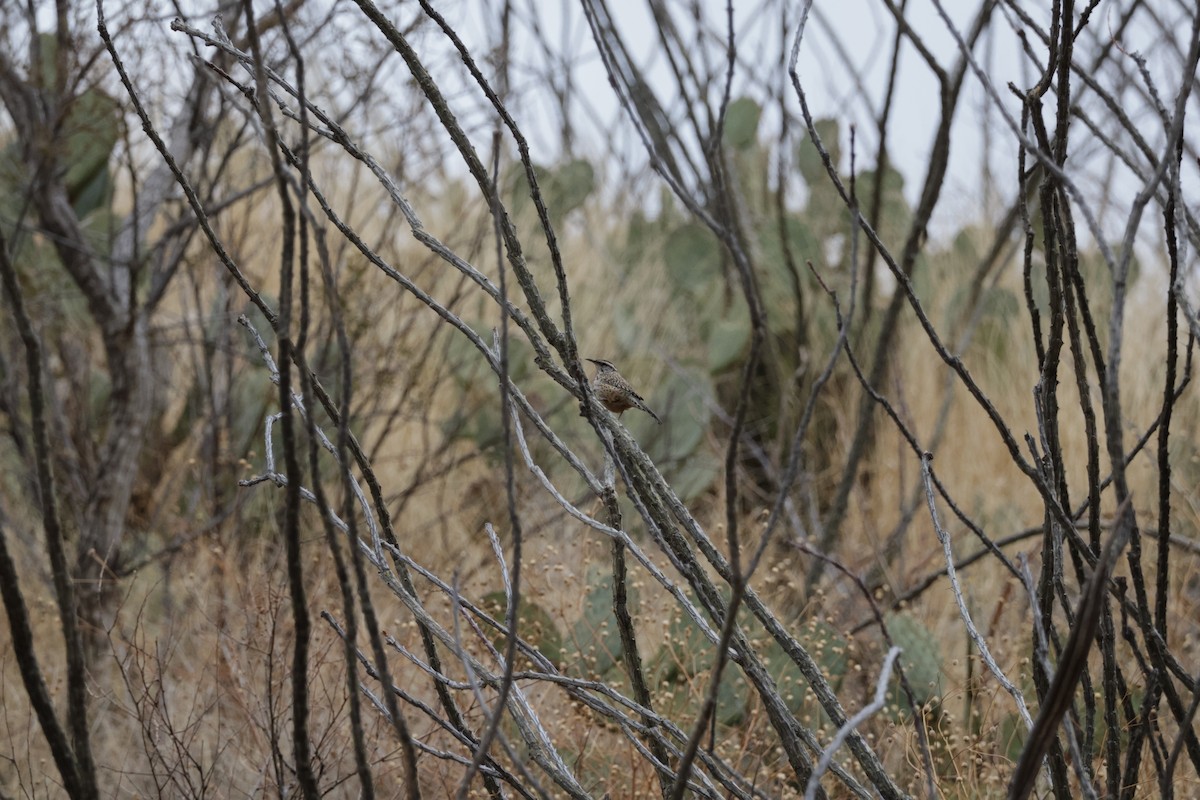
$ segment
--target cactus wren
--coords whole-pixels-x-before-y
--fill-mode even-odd
[[[644,401],[610,361],[588,358],[588,360],[597,366],[597,372],[592,384],[592,389],[603,406],[608,410],[619,415],[632,407],[644,411],[661,424],[661,419],[646,405]]]

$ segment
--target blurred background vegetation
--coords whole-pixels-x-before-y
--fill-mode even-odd
[[[812,657],[849,714],[870,701],[888,645],[902,648],[908,691],[890,683],[885,708],[862,728],[870,747],[903,793],[1000,796],[1027,741],[1016,705],[982,666],[941,572],[946,568],[926,505],[919,453],[933,452],[968,608],[1004,671],[1036,706],[1033,612],[1022,583],[982,543],[1041,568],[1052,535],[1047,507],[983,408],[933,349],[915,305],[1017,438],[1029,431],[1070,490],[1070,514],[1113,466],[1081,409],[1102,403],[1103,381],[1095,360],[1060,375],[1045,368],[1067,279],[1055,277],[1074,262],[1099,351],[1111,352],[1109,318],[1124,315],[1118,377],[1123,447],[1131,449],[1164,413],[1164,383],[1182,384],[1160,458],[1153,446],[1127,464],[1149,561],[1169,535],[1165,646],[1184,672],[1194,674],[1200,580],[1198,400],[1189,387],[1198,138],[1184,127],[1179,170],[1135,213],[1142,182],[1169,143],[1158,108],[1194,78],[1194,9],[1181,2],[1002,3],[953,10],[995,86],[1031,90],[1049,58],[1044,35],[1065,6],[1075,41],[1069,175],[1082,189],[1099,227],[1046,233],[1043,177],[1032,157],[1019,176],[1016,139],[998,110],[1020,117],[1021,98],[987,93],[931,8],[870,4],[873,47],[842,18],[771,0],[738,11],[734,77],[726,99],[727,34],[721,5],[651,2],[616,23],[642,94],[616,101],[585,15],[589,3],[465,3],[440,8],[533,145],[529,160],[548,215],[543,219],[518,147],[428,11],[405,2],[380,5],[424,61],[496,184],[534,280],[555,320],[563,314],[555,263],[561,257],[580,355],[613,360],[665,422],[632,413],[620,421],[722,550],[731,512],[751,553],[776,507],[782,514],[750,585]],[[248,97],[256,74],[232,53],[252,51],[246,9],[277,79],[269,106],[335,219],[292,167],[292,209],[307,225],[308,260],[292,287],[299,348],[363,449],[427,610],[450,628],[460,597],[500,621],[508,610],[503,576],[485,525],[511,557],[518,510],[523,550],[520,633],[546,664],[526,654],[517,669],[545,667],[634,696],[614,612],[614,568],[608,539],[574,518],[512,454],[495,374],[479,350],[417,294],[432,298],[490,343],[500,306],[421,236],[432,238],[518,298],[515,277],[497,256],[494,209],[380,27],[346,2],[101,6],[129,86],[97,35],[97,6],[0,4],[0,234],[40,351],[43,416],[85,660],[88,745],[72,741],[75,758],[90,748],[99,796],[290,796],[303,788],[293,749],[293,615],[284,491],[269,478],[266,420],[280,409],[272,377],[242,314],[281,358],[264,307],[279,310],[283,211],[263,119]],[[0,524],[57,717],[71,725],[71,637],[48,541],[40,448],[20,316],[9,293],[0,313]],[[380,705],[350,690],[338,629],[322,613],[344,623],[342,560],[354,554],[326,542],[320,512],[301,505],[298,542],[310,612],[306,717],[320,791],[361,796],[352,739],[360,728],[375,793],[409,792],[401,749]],[[631,564],[628,599],[654,709],[685,732],[699,719],[716,647],[647,570]],[[545,682],[526,685],[560,757],[592,797],[662,796],[660,780],[635,735]],[[1151,797],[1181,725],[1163,706],[1148,737],[1149,638],[1111,645],[1122,683],[1103,687],[1120,707],[1121,730],[1081,699],[1074,712],[1091,764],[1090,780],[1105,786],[1109,741],[1154,753],[1132,764],[1128,793]],[[414,738],[429,749],[417,760],[425,796],[455,792],[472,751],[428,713],[437,689],[409,653],[422,647],[417,621],[381,582],[357,606],[373,604]],[[12,627],[0,629],[0,797],[54,797],[73,793],[24,680]],[[761,700],[738,669],[720,678],[708,749],[766,797],[801,796],[804,778],[789,765]],[[596,475],[610,456],[578,398],[538,362],[534,348],[510,318],[507,374],[546,423]],[[799,723],[828,743],[838,727],[778,641],[743,608],[738,619]],[[601,519],[603,501],[547,438],[525,425],[533,460],[570,503]],[[734,249],[696,214],[688,199],[721,220],[751,264],[765,323],[760,354]],[[799,75],[826,85],[803,120],[786,63],[803,12],[810,28]],[[623,491],[618,507],[631,537],[663,572],[689,587]],[[1058,649],[1089,571],[1078,555],[1050,609]],[[447,667],[463,712],[477,732],[487,718],[458,662]],[[340,497],[342,477],[330,456],[315,477],[302,446],[301,483]],[[492,754],[512,770],[535,763],[510,718],[499,728],[513,746]],[[853,796],[864,770],[845,749],[834,760],[854,778],[825,782],[831,796]],[[337,124],[319,118],[305,139],[288,82]],[[1036,387],[1050,377],[1062,412],[1049,431]],[[854,215],[860,215],[911,280],[911,298]],[[1190,745],[1172,779],[1182,797],[1198,784]],[[1105,494],[1093,523],[1108,532],[1127,507]],[[507,639],[494,629],[461,633],[483,655]],[[1179,252],[1170,252],[1162,207],[1177,202]],[[1099,242],[1131,263],[1119,290]],[[902,99],[923,91],[943,101],[928,117]],[[1048,792],[1081,791],[1081,779],[1043,778]],[[725,456],[734,430],[741,437],[732,477]],[[1109,673],[1094,652],[1088,673],[1099,685]],[[513,498],[506,491],[506,457],[515,459]],[[1155,572],[1120,561],[1118,575]]]

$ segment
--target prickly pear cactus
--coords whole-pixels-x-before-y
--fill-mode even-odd
[[[595,678],[603,676],[619,666],[622,656],[622,645],[612,604],[612,576],[597,567],[589,572],[587,585],[592,587],[583,600],[583,613],[572,628],[565,650],[567,671],[582,677]],[[638,605],[638,592],[632,588],[628,592],[628,604],[631,615],[635,613]]]
[[[916,702],[923,705],[942,695],[942,658],[940,645],[937,639],[925,625],[907,613],[889,614],[885,619],[893,642],[903,650],[900,661],[913,692]],[[898,682],[893,681],[893,692],[898,688]]]
[[[517,626],[519,638],[534,646],[539,652],[557,666],[563,663],[563,647],[562,636],[550,614],[535,603],[522,599],[518,607]],[[481,607],[491,616],[502,623],[507,613],[507,601],[503,590],[487,594],[482,598]],[[507,637],[497,633],[492,643],[501,654],[505,650]],[[523,664],[525,658],[518,656]]]

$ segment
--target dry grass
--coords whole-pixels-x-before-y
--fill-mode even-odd
[[[165,558],[153,560],[121,584],[123,601],[91,672],[93,742],[103,787],[114,796],[270,797],[292,791],[290,687],[292,632],[276,515],[283,494],[262,484],[242,491],[248,499],[240,514]],[[358,270],[347,257],[348,306],[371,321],[356,338],[357,397],[364,410],[361,431],[398,512],[394,521],[399,540],[413,557],[475,600],[503,585],[482,526],[492,521],[508,541],[501,469],[464,439],[442,449],[442,426],[459,403],[495,403],[494,383],[463,399],[444,358],[444,339],[420,362],[407,358],[433,337],[447,337],[434,316],[375,273]],[[669,360],[685,364],[704,358],[653,251],[639,264],[617,266],[600,243],[621,233],[600,208],[589,210],[588,227],[570,226],[564,238],[582,349],[591,354],[633,353],[627,375],[650,384]],[[943,682],[927,714],[940,789],[946,797],[991,797],[1002,790],[1011,766],[1014,707],[970,650],[947,584],[941,581],[902,610],[931,632],[940,650]],[[883,601],[941,566],[941,554],[926,513],[920,509],[892,563],[879,556],[919,483],[919,464],[887,424],[881,428],[868,479],[855,491],[837,555],[853,573],[882,575],[876,599]],[[958,388],[934,465],[959,504],[995,538],[1041,522],[1041,501],[1013,465],[980,409]],[[525,538],[525,593],[567,636],[585,612],[585,597],[608,568],[609,542],[568,518],[520,471],[518,487]],[[657,780],[627,740],[553,688],[527,686],[556,744],[590,790],[618,797],[655,797]],[[347,690],[339,638],[318,620],[307,678],[313,693],[312,731],[321,785],[333,796],[356,797]],[[59,797],[53,766],[21,685],[5,628],[0,634],[0,791],[6,796]],[[869,609],[851,583],[832,578],[810,597],[803,592],[808,560],[783,542],[773,546],[754,584],[801,629],[817,620],[842,633],[869,616]],[[986,559],[965,572],[970,607],[1006,673],[1030,692],[1028,606],[1021,586]],[[1017,435],[1035,429],[1030,391],[1036,375],[1024,319],[1009,323],[1011,345],[1004,357],[978,351],[966,360]],[[887,392],[920,438],[932,435],[946,374],[914,325],[906,328]],[[752,702],[740,724],[722,729],[717,750],[778,797],[799,796],[762,709]],[[1161,391],[1154,364],[1161,359],[1162,321],[1152,314],[1130,313],[1125,363],[1129,443],[1153,418]],[[40,546],[26,539],[19,550],[24,592],[34,614],[41,665],[60,708],[65,693],[61,641]],[[868,724],[868,737],[906,790],[919,791],[921,763],[914,727],[901,708],[893,708]],[[1200,579],[1195,552],[1173,555],[1171,644],[1181,656],[1193,656],[1200,627]],[[855,709],[870,695],[882,653],[880,634],[871,627],[847,639],[839,696]],[[668,596],[635,566],[640,643],[647,660],[669,643],[675,611]],[[321,530],[310,512],[304,530],[310,608],[342,618],[341,600]],[[399,796],[402,787],[400,754],[380,714],[364,707],[369,754],[380,797]],[[410,245],[399,245],[391,255],[433,292],[457,292],[460,280]],[[420,649],[414,624],[396,600],[376,586],[373,595],[383,628],[413,651]],[[655,694],[684,723],[693,718],[708,677],[702,672]],[[450,795],[461,773],[460,765],[426,756],[419,762],[427,796]],[[1085,444],[1076,412],[1068,410],[1063,431],[1072,488],[1084,484]],[[1156,470],[1148,453],[1132,468],[1139,515],[1152,520]],[[436,702],[429,679],[395,653],[390,665],[396,682],[426,703]],[[462,752],[430,719],[410,708],[407,717],[417,739],[431,747]],[[632,303],[649,321],[631,346],[619,336],[614,308]],[[832,399],[840,449],[849,446],[857,391]],[[719,485],[695,502],[702,521],[719,534],[723,503]],[[484,332],[495,322],[467,289],[453,308]],[[1176,434],[1191,435],[1200,409],[1190,393],[1177,412]],[[195,521],[163,513],[154,541],[163,544]],[[418,581],[430,610],[450,626],[450,599]],[[810,699],[799,714],[825,741],[833,730]],[[485,253],[471,221],[447,215],[463,232],[456,246]],[[564,401],[555,386],[536,382],[530,396],[544,410]],[[458,693],[471,724],[479,728],[485,716],[467,691]],[[979,547],[961,525],[950,524],[958,554]],[[741,526],[751,539],[761,528],[761,508],[748,509]],[[1179,471],[1179,497],[1191,503],[1195,470]],[[1065,380],[1060,388],[1064,409],[1075,409],[1074,386]],[[1037,538],[1010,548],[1027,552],[1037,571]],[[1184,503],[1181,515],[1194,531],[1197,511]],[[543,276],[549,271],[535,246],[529,256]],[[722,437],[714,434],[704,447],[719,455]],[[181,470],[187,487],[187,462],[164,467]]]

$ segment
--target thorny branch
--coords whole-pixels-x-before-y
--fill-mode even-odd
[[[185,254],[195,230],[224,272],[217,280],[264,316],[279,353],[242,317],[276,391],[262,423],[262,470],[241,486],[278,486],[291,630],[290,735],[271,701],[270,754],[280,789],[316,798],[330,789],[313,688],[315,585],[329,550],[342,606],[322,613],[341,650],[353,771],[363,797],[375,793],[370,717],[379,714],[412,798],[437,775],[466,797],[478,776],[489,796],[590,798],[624,789],[592,778],[554,711],[566,706],[593,751],[620,742],[634,769],[664,797],[769,797],[788,787],[861,797],[937,794],[947,769],[925,714],[977,733],[971,710],[959,721],[944,701],[917,704],[903,674],[925,771],[915,779],[903,770],[918,752],[881,749],[878,722],[898,655],[879,609],[913,607],[945,576],[968,648],[986,666],[997,704],[1031,731],[1008,781],[1010,793],[1128,797],[1142,784],[1169,796],[1182,769],[1200,770],[1200,742],[1193,729],[1200,683],[1177,649],[1191,630],[1175,609],[1196,511],[1185,498],[1193,402],[1186,392],[1200,319],[1191,301],[1200,228],[1186,194],[1198,149],[1187,124],[1200,50],[1200,12],[1127,3],[1113,29],[1095,4],[1057,0],[1039,17],[1007,0],[959,9],[933,2],[953,45],[940,49],[903,2],[879,1],[889,55],[881,101],[869,96],[872,78],[826,16],[808,33],[812,4],[765,3],[781,29],[761,54],[730,0],[710,20],[702,4],[646,0],[663,71],[638,61],[625,9],[603,0],[580,3],[576,49],[594,48],[620,111],[605,133],[632,141],[621,198],[658,196],[636,207],[639,225],[702,230],[720,276],[709,295],[658,268],[668,246],[610,247],[603,239],[634,224],[563,221],[548,156],[530,134],[536,118],[519,84],[518,36],[543,30],[536,3],[504,2],[485,13],[489,53],[436,4],[279,5],[261,17],[247,1],[206,33],[181,17],[169,26],[191,50],[197,107],[219,95],[229,128],[163,137],[155,88],[108,28],[102,0],[95,14],[105,53],[158,160],[153,181],[130,181],[134,204],[107,263],[83,231],[59,177],[44,170],[13,229],[47,237],[102,338],[124,414],[109,426],[110,442],[158,435],[144,413],[150,394],[151,311],[169,306],[182,260],[159,260],[141,282],[141,233],[155,226],[151,205],[179,192],[196,224],[167,226]],[[495,419],[496,492],[477,531],[504,586],[505,614],[487,614],[472,584],[429,567],[412,517],[389,507],[390,477],[357,436],[393,430],[365,412],[356,332],[377,322],[340,296],[357,281],[422,309],[424,362],[439,337],[463,345],[486,403],[462,411]],[[84,798],[99,793],[72,580],[61,545],[74,534],[56,512],[53,427],[70,407],[43,378],[62,355],[38,352],[43,328],[23,301],[36,273],[0,236],[0,269],[24,361],[0,352],[0,404],[17,454],[36,467],[35,488],[67,652],[67,725],[58,722],[38,662],[6,535],[0,536],[5,604],[23,682],[66,793]],[[576,241],[587,241],[606,263],[637,259],[647,274],[610,269],[611,292],[661,292],[697,342],[659,344],[665,362],[687,366],[715,325],[738,326],[745,339],[702,394],[720,425],[701,424],[694,451],[674,454],[670,418],[661,439],[641,438],[596,402],[579,356],[600,329]],[[607,537],[618,670],[596,676],[561,662],[525,625],[527,548],[552,527],[560,537]],[[934,287],[951,161],[970,96],[1000,122],[985,137],[1013,148],[1006,211],[973,264],[954,263],[958,308]],[[237,203],[205,194],[200,142],[228,135],[259,148],[276,255],[270,278],[237,248],[217,215]],[[60,3],[54,53],[26,12],[32,61],[54,60],[53,87],[25,79],[15,58],[0,55],[0,97],[17,129],[44,122],[67,88],[68,3]],[[313,65],[323,23],[344,16],[378,60],[363,95],[332,113]],[[938,102],[920,183],[891,197],[900,91],[916,70],[928,79]],[[669,688],[652,619],[633,602],[634,589],[654,596],[712,658]],[[972,498],[929,454],[992,449],[1020,486],[1019,497]],[[878,625],[854,628],[874,686],[817,657],[795,631],[817,615],[845,630],[869,608]],[[830,44],[837,75],[858,93],[835,120],[817,119],[818,94],[801,56]],[[980,562],[1024,581],[1028,601],[1002,594],[988,626],[960,571]],[[423,223],[432,172],[478,222],[474,237]],[[911,571],[922,493],[945,566]],[[126,503],[107,498],[104,545],[87,550],[108,581]],[[721,450],[719,469],[699,493],[682,494],[678,463]],[[988,61],[999,36],[1008,34],[1033,83],[1021,89]],[[860,205],[856,114],[878,140],[870,196]],[[878,488],[896,474],[900,500],[882,548],[872,536]],[[378,226],[316,164],[378,191]],[[574,62],[563,57],[555,84],[564,131],[573,131]],[[1152,303],[1131,287],[1160,251],[1167,279]],[[448,169],[412,170],[418,124]],[[1127,48],[1138,21],[1164,44],[1157,60]],[[1031,658],[1036,703],[1002,665]],[[998,322],[986,304],[1019,284],[1023,299]],[[414,622],[422,647],[381,629],[394,616]],[[379,357],[393,372],[414,362],[404,340]],[[745,688],[739,722],[722,713],[730,681]],[[985,325],[998,327],[1009,350],[980,356]],[[1111,176],[1100,192],[1091,161],[1137,182],[1127,194]],[[947,433],[958,413],[978,415],[966,444]],[[1039,581],[1014,547],[1038,536]],[[996,390],[994,368],[1028,405],[1016,412]],[[920,406],[930,373],[943,381],[935,413]],[[977,554],[955,558],[957,528],[984,545]],[[1132,331],[1161,318],[1152,346],[1133,345]],[[779,588],[777,573],[808,575],[795,595]],[[424,409],[422,437],[434,435],[440,409]],[[809,539],[779,548],[780,523]],[[721,739],[737,724],[745,734],[741,753]],[[394,160],[371,127],[402,142]],[[195,308],[214,278],[197,270]],[[829,129],[849,138],[847,170]],[[828,229],[814,234],[805,217],[824,213]],[[637,333],[665,338],[670,320]],[[309,537],[310,505],[325,536]],[[805,722],[818,707],[828,731]],[[1164,92],[1159,74],[1184,76]],[[548,64],[555,50],[537,33]]]

